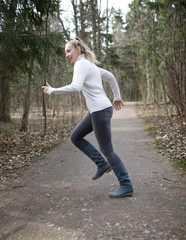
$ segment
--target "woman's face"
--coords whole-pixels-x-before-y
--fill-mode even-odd
[[[74,44],[69,44],[67,43],[65,47],[65,50],[66,56],[69,60],[71,63],[75,63],[77,59],[81,53],[81,51],[80,46],[77,46],[76,48],[72,45]]]

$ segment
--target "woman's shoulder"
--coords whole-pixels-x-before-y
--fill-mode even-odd
[[[84,57],[85,56],[80,55],[75,63],[76,68],[77,67],[84,68],[85,69],[87,67],[91,68],[97,66],[89,60]]]
[[[82,55],[80,55],[77,59],[75,63],[75,65],[77,65],[88,64],[89,60],[88,60]]]

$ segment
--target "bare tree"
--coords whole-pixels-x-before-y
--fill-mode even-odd
[[[34,64],[34,58],[32,58],[30,63],[28,75],[27,81],[27,85],[25,97],[24,106],[23,116],[22,118],[21,129],[19,130],[23,131],[27,131],[28,129],[28,120],[30,105],[31,88],[32,77]]]
[[[74,14],[74,18],[75,28],[76,36],[79,36],[78,25],[78,9],[77,0],[71,0],[71,1],[73,8]]]
[[[86,5],[82,2],[84,1],[80,0],[80,6],[79,4],[80,14],[80,30],[79,37],[84,40],[85,40],[86,36],[85,35],[85,7]]]
[[[93,0],[91,1],[90,2],[91,6],[92,18],[92,23],[93,39],[93,49],[96,55],[97,55],[97,23],[98,11],[97,4],[97,0]]]

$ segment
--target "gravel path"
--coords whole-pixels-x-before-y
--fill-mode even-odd
[[[118,187],[118,183],[112,171],[108,173],[98,180],[94,181],[90,177],[95,174],[96,168],[92,162],[69,142],[60,145],[48,154],[44,156],[35,164],[27,170],[23,169],[23,174],[12,182],[9,188],[0,192],[0,239],[15,240],[108,240],[112,239],[119,240],[131,239],[138,240],[160,239],[164,240],[181,240],[186,239],[185,230],[186,223],[185,214],[185,179],[174,169],[166,158],[160,154],[153,144],[151,137],[145,129],[145,125],[143,121],[136,116],[135,103],[127,103],[121,112],[115,112],[112,122],[113,142],[115,150],[123,160],[127,168],[134,186],[134,196],[121,199],[110,199],[107,194]],[[94,135],[91,134],[86,138],[96,145]]]

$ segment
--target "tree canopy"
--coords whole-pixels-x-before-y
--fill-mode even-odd
[[[41,107],[46,119],[46,106],[56,113],[56,98],[46,99],[40,91],[40,86],[50,79],[52,83],[58,86],[62,86],[71,80],[72,68],[65,60],[64,47],[66,41],[76,35],[83,39],[94,51],[102,66],[113,72],[119,83],[123,100],[136,101],[142,100],[145,104],[149,103],[158,104],[162,102],[174,105],[178,115],[184,119],[186,115],[185,109],[186,89],[185,69],[186,53],[186,31],[185,27],[186,11],[185,0],[174,0],[170,1],[164,0],[132,0],[129,10],[125,20],[121,9],[108,8],[108,1],[104,11],[100,11],[101,1],[93,0],[71,0],[73,19],[67,19],[73,22],[73,29],[66,28],[66,20],[63,16],[63,0],[48,0],[44,1],[36,0],[0,0],[0,121],[10,121],[12,113],[21,108],[23,121],[22,128],[26,130],[30,105]],[[74,97],[65,96],[61,103],[62,107],[70,99],[79,105],[83,106],[83,101],[81,95]],[[110,97],[110,91],[104,86]]]

